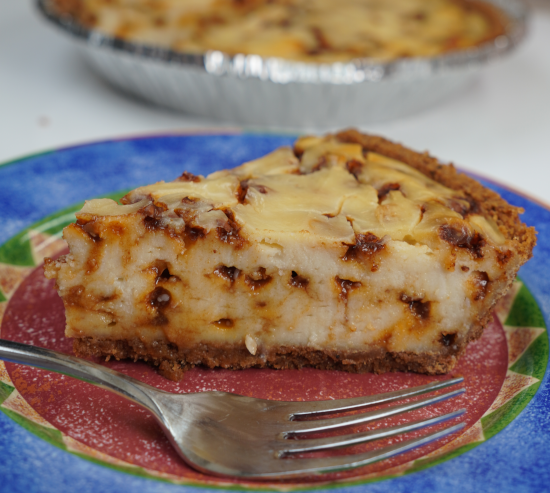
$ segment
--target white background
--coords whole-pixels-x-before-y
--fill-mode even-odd
[[[112,88],[95,75],[79,57],[68,37],[41,19],[31,0],[0,0],[0,162],[49,149],[107,138],[227,125],[190,117],[134,100]],[[401,120],[365,127],[366,131],[383,135],[418,150],[428,150],[438,158],[490,177],[544,201],[550,204],[550,3],[533,4],[528,37],[510,56],[492,63],[482,71],[476,82],[443,104]]]

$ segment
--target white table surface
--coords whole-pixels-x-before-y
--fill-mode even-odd
[[[69,39],[41,19],[31,0],[0,0],[0,163],[48,149],[108,138],[228,125],[175,113],[128,97],[111,87],[97,76],[79,57]],[[412,116],[395,121],[367,126],[362,130],[383,135],[418,150],[428,150],[440,159],[453,162],[461,167],[493,178],[548,203],[550,196],[550,2],[534,4],[527,39],[513,54],[486,67],[476,82],[443,104]]]

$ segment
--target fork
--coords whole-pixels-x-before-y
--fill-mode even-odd
[[[426,419],[364,432],[313,439],[296,439],[311,434],[360,425],[422,408],[462,394],[463,388],[448,392],[356,414],[329,418],[308,420],[303,418],[322,417],[327,414],[347,412],[375,405],[386,404],[432,392],[463,382],[462,376],[421,386],[377,395],[337,400],[301,402],[288,402],[259,399],[218,391],[183,394],[174,394],[159,390],[142,382],[97,364],[47,349],[0,339],[0,359],[64,374],[111,391],[140,405],[152,413],[184,461],[192,467],[207,474],[262,479],[280,479],[321,474],[363,466],[400,454],[458,431],[465,426],[462,422],[424,435],[367,452],[351,455],[311,458],[291,458],[298,454],[354,445],[407,433],[459,417],[465,413],[464,409]]]

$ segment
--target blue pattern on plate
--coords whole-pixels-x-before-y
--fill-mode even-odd
[[[275,135],[245,134],[241,135],[198,135],[154,137],[104,142],[68,148],[27,158],[0,166],[0,244],[43,217],[88,198],[161,180],[172,180],[186,170],[196,174],[207,174],[218,169],[230,167],[260,156],[281,145],[291,145],[295,137]],[[550,380],[547,372],[538,392],[519,417],[494,437],[469,452],[435,467],[403,477],[371,484],[335,488],[339,493],[378,492],[406,493],[439,491],[452,493],[488,492],[550,491]],[[96,465],[60,450],[31,434],[0,412],[0,492],[49,493],[77,492],[82,493],[119,493],[123,491],[155,492],[198,491],[193,487],[186,487],[139,478]],[[550,327],[550,210],[491,182],[485,182],[487,186],[497,191],[509,202],[525,209],[523,220],[538,229],[538,243],[532,259],[519,273],[539,303],[546,322]],[[220,490],[201,487],[200,491],[207,492]]]

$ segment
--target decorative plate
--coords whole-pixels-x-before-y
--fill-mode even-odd
[[[471,344],[453,374],[465,376],[466,393],[456,399],[414,413],[419,418],[464,407],[466,428],[444,439],[408,453],[366,467],[298,481],[260,482],[216,478],[194,471],[182,462],[150,415],[138,407],[110,393],[65,376],[0,361],[0,491],[48,492],[181,491],[224,489],[251,491],[333,489],[341,491],[493,491],[542,490],[550,486],[550,386],[545,375],[548,359],[548,336],[546,328],[550,307],[550,281],[547,275],[550,212],[545,206],[484,179],[485,184],[501,193],[508,201],[525,209],[524,220],[539,230],[539,242],[533,259],[523,268],[509,295],[496,308],[494,319],[478,342]],[[100,142],[32,156],[0,166],[0,337],[71,353],[71,343],[64,338],[64,310],[51,282],[44,279],[41,265],[45,256],[57,256],[67,248],[60,235],[84,199],[101,196],[120,197],[119,191],[155,181],[175,179],[184,169],[199,175],[237,165],[295,140],[293,136],[238,133],[219,135],[173,135]],[[111,361],[103,364],[173,393],[219,390],[278,400],[308,400],[350,397],[393,390],[444,378],[398,373],[382,375],[353,375],[342,372],[310,370],[282,371],[252,369],[244,371],[193,369],[178,383],[165,380],[146,364]]]

